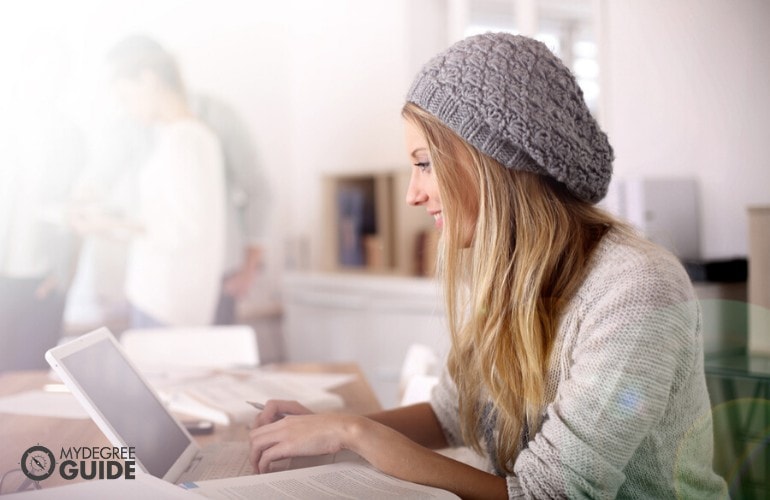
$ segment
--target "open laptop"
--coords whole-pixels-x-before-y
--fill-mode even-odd
[[[118,447],[134,447],[138,468],[157,477],[173,483],[230,477],[254,473],[248,461],[248,442],[226,442],[200,448],[182,424],[164,405],[158,395],[126,355],[119,343],[107,328],[101,328],[48,351],[45,357],[49,364],[79,401],[112,444]]]

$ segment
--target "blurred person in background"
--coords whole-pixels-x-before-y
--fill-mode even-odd
[[[0,96],[7,100],[0,115],[0,370],[40,369],[48,367],[43,355],[47,349],[56,345],[62,334],[63,316],[68,289],[75,271],[79,242],[77,237],[66,224],[65,207],[73,185],[86,160],[84,136],[76,123],[61,107],[61,92],[65,88],[69,70],[68,55],[61,44],[36,45],[30,42],[21,58],[18,72],[10,76],[13,85],[10,93]]]
[[[140,147],[128,147],[136,161],[130,161],[135,182],[135,210],[122,217],[115,217],[107,211],[83,212],[75,223],[83,232],[130,237],[125,276],[125,295],[130,305],[130,326],[134,328],[148,327],[209,325],[215,318],[224,264],[225,234],[225,184],[224,161],[220,141],[209,127],[196,118],[187,101],[186,91],[176,60],[142,37],[130,37],[116,44],[107,54],[110,87],[126,119],[140,123],[151,136],[152,148],[146,153]],[[118,138],[142,141],[142,134],[124,135]]]
[[[214,319],[214,324],[232,324],[237,322],[236,306],[238,300],[245,298],[253,287],[264,264],[264,235],[267,223],[270,198],[268,185],[257,158],[257,154],[247,125],[233,108],[219,98],[201,94],[186,94],[185,98],[189,112],[208,127],[217,137],[222,149],[225,172],[225,247],[221,287]],[[92,196],[95,189],[104,190],[105,186],[114,185],[117,178],[130,178],[140,165],[156,152],[157,139],[152,126],[145,120],[137,119],[136,115],[129,114],[107,120],[106,125],[99,130],[95,141],[93,166],[82,184]],[[122,43],[139,47],[148,56],[174,61],[173,56],[154,39],[139,34],[125,39]],[[129,179],[127,192],[131,192]]]

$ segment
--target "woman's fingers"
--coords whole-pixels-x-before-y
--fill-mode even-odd
[[[311,411],[296,401],[276,400],[268,400],[265,404],[264,408],[255,418],[253,427],[257,428],[275,422],[287,415],[300,415],[311,414]]]
[[[280,460],[291,457],[291,454],[282,453],[283,448],[282,443],[278,443],[264,450],[261,454],[255,470],[260,474],[270,472],[270,468],[271,464]]]
[[[288,419],[264,425],[254,429],[249,433],[251,450],[249,458],[255,473],[265,473],[270,471],[269,467],[272,462],[283,458],[287,458],[292,455],[277,457],[279,449],[288,450],[291,448],[286,445],[292,434],[290,427],[287,423]],[[279,444],[284,444],[282,447],[276,448]]]
[[[261,427],[262,432],[258,432],[255,430],[250,432],[250,450],[249,459],[255,473],[267,472],[267,469],[261,468],[260,465],[264,452],[276,443],[276,434],[269,435],[264,432],[265,427]]]

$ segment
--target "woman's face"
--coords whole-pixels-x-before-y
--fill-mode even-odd
[[[129,116],[146,123],[152,123],[155,119],[157,112],[158,97],[157,86],[157,79],[150,73],[145,71],[135,78],[118,78],[113,81],[112,88],[115,97],[118,103]]]
[[[410,180],[406,196],[406,204],[413,206],[423,206],[434,219],[436,228],[440,230],[443,228],[443,217],[441,200],[437,180],[432,165],[427,142],[419,128],[410,121],[405,120],[406,149],[412,166]]]
[[[408,120],[404,120],[405,126],[405,139],[407,151],[412,167],[411,177],[406,196],[406,203],[412,206],[422,206],[434,219],[436,228],[441,231],[444,226],[444,213],[437,178],[432,164],[427,141],[420,128]],[[469,246],[475,229],[477,215],[465,200],[460,206],[467,207],[467,211],[462,216],[464,220],[462,226],[464,246]],[[473,191],[472,186],[465,184],[468,188],[466,192],[469,196]]]

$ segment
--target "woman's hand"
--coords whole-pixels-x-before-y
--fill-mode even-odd
[[[268,403],[257,419],[257,426],[249,434],[251,447],[250,460],[256,474],[269,472],[271,463],[291,457],[333,454],[347,447],[364,417],[335,414],[305,414],[301,415],[291,414],[281,417],[278,412],[286,412],[288,405],[275,405],[274,409]]]
[[[256,275],[256,271],[248,268],[244,266],[244,267],[225,278],[223,286],[224,292],[228,295],[237,299],[241,299],[247,296],[255,281]]]

